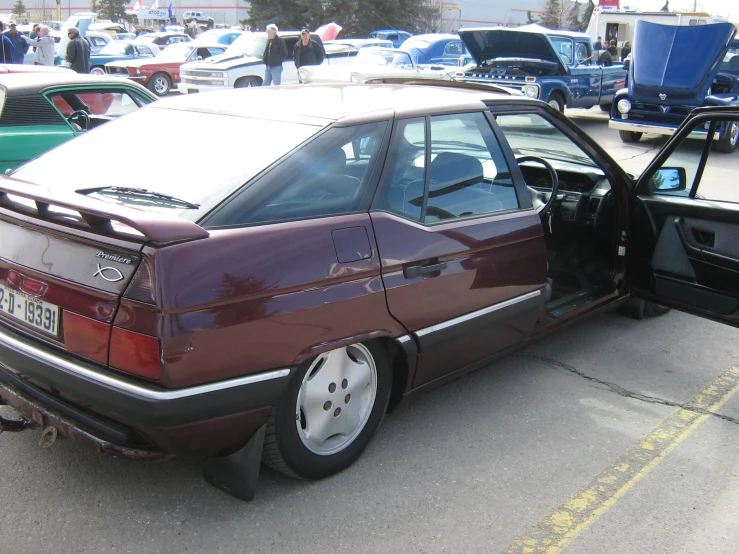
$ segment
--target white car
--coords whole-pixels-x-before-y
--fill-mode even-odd
[[[180,81],[177,89],[183,94],[235,88],[261,86],[266,71],[262,59],[268,36],[263,32],[254,32],[241,35],[230,45],[224,54],[213,56],[205,60],[187,63],[180,67]],[[288,57],[283,63],[282,84],[298,84],[298,72],[292,59],[293,47],[300,38],[300,31],[280,31],[279,36],[286,42]],[[348,63],[354,58],[348,57],[340,57],[335,60],[325,60],[323,65]],[[311,34],[311,39],[322,45],[321,39],[315,34]]]
[[[398,49],[374,47],[360,49],[350,64],[340,65],[305,66],[300,68],[299,75],[302,81],[308,83],[363,83],[371,79],[401,77],[451,80],[455,68],[443,65],[418,65],[410,53]]]

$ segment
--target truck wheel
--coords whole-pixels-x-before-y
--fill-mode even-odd
[[[643,133],[639,132],[619,130],[619,135],[623,143],[638,143],[641,138]]]
[[[392,386],[391,364],[386,350],[376,340],[365,343],[357,343],[321,354],[301,366],[286,390],[269,415],[262,459],[270,467],[287,475],[304,479],[322,479],[347,468],[358,459],[377,431],[386,411]]]
[[[171,81],[169,76],[165,73],[160,72],[153,75],[147,84],[147,88],[153,92],[158,96],[164,96],[168,94],[171,89]]]
[[[90,73],[90,74],[95,75],[105,75],[105,70],[103,67],[99,66],[95,66],[91,68]]]
[[[728,129],[724,137],[717,141],[714,141],[713,145],[713,149],[718,152],[725,153],[731,153],[735,151],[739,137],[739,122],[733,121],[731,122],[727,122]]]
[[[612,106],[612,104],[603,104],[599,106],[601,111],[608,113],[610,113]]]
[[[561,93],[557,92],[551,93],[547,102],[549,105],[561,113],[565,112],[564,111],[565,105],[565,101]]]
[[[246,77],[238,79],[233,86],[236,88],[246,88],[257,87],[262,85],[262,81],[259,77],[249,76],[251,77]]]

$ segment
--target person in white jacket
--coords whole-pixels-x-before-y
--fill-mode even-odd
[[[47,26],[41,25],[38,31],[36,38],[32,39],[23,35],[23,37],[29,45],[35,47],[35,53],[34,64],[39,65],[54,66],[55,52],[55,46],[54,39],[49,34],[50,30]]]

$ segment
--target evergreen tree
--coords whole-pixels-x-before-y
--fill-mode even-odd
[[[99,14],[102,19],[106,19],[115,22],[129,19],[125,12],[126,10],[127,0],[100,0],[98,3]]]
[[[100,4],[96,1],[98,0],[91,0],[90,11],[94,13],[98,13],[100,9]]]
[[[666,0],[665,5],[659,10],[662,12],[668,12],[670,11],[669,6],[669,0]]]
[[[26,11],[26,7],[23,2],[22,0],[16,0],[15,4],[12,6],[11,13],[19,17],[20,18]]]
[[[564,16],[562,3],[558,0],[546,0],[544,10],[541,19],[541,25],[550,29],[562,29]]]
[[[569,30],[578,31],[582,31],[582,24],[580,20],[580,5],[577,1],[573,1],[568,13],[567,20],[567,25]]]
[[[533,16],[531,11],[527,11],[526,13],[527,17],[527,24],[534,24],[539,22],[540,20],[536,18]]]
[[[593,12],[595,7],[593,0],[588,0],[588,3],[585,8],[581,22],[582,22],[582,29],[584,32],[587,28]]]

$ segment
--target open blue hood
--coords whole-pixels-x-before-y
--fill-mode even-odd
[[[537,25],[530,25],[514,29],[501,27],[495,28],[483,28],[461,29],[458,34],[479,66],[496,58],[540,60],[556,65],[562,72],[566,72],[566,68],[546,33],[546,29]]]
[[[629,82],[629,96],[634,100],[647,103],[667,105],[702,104],[705,99],[731,41],[737,30],[731,23],[720,23],[695,26],[669,26],[638,20],[636,22]]]

